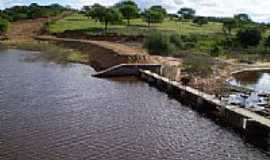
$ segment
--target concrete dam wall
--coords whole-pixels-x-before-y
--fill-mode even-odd
[[[121,64],[107,69],[97,73],[92,76],[97,77],[103,78],[107,77],[124,76],[139,76],[141,72],[141,70],[148,70],[155,73],[159,73],[159,70],[160,72],[162,66],[157,64]]]
[[[172,96],[184,105],[192,107],[195,110],[201,113],[208,115],[217,117],[226,123],[242,132],[246,135],[250,137],[256,142],[263,142],[268,148],[270,144],[270,120],[263,117],[245,109],[237,106],[227,105],[225,104],[214,96],[205,93],[187,86],[184,86],[177,81],[173,81],[167,78],[163,77],[159,75],[162,69],[162,65],[156,65],[150,64],[146,65],[136,64],[121,64],[123,65],[118,65],[97,73],[92,76],[104,78],[102,77],[128,76],[136,76]]]

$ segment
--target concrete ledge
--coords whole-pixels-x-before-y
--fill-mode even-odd
[[[149,70],[156,73],[159,73],[161,68],[161,65],[155,64],[122,64],[120,65],[114,66],[112,67],[97,73],[91,76],[98,77],[108,77],[125,76],[139,76],[141,68],[143,70]]]
[[[165,92],[169,94],[186,106],[189,106],[201,113],[205,113],[207,115],[213,115],[218,118],[229,124],[233,127],[241,131],[246,135],[250,137],[256,141],[254,142],[262,142],[268,144],[265,146],[269,147],[270,143],[269,141],[270,133],[270,120],[265,118],[264,117],[237,106],[228,105],[224,104],[218,99],[216,97],[187,86],[183,86],[183,85],[176,81],[172,81],[167,78],[160,76],[159,74],[162,66],[154,64],[122,64],[107,69],[103,71],[99,72],[92,76],[99,77],[129,76],[137,76],[152,85]]]
[[[181,85],[181,84],[175,81],[170,81],[169,79],[162,77],[157,74],[150,71],[140,70],[141,74],[140,75],[141,78],[150,84],[155,86],[161,90],[171,95],[178,100],[183,104],[191,107],[195,109],[200,112],[212,114],[213,113],[218,115],[220,119],[234,127],[244,132],[246,136],[251,136],[255,139],[258,140],[262,138],[267,141],[263,141],[267,144],[268,148],[270,143],[269,141],[270,133],[270,120],[265,118],[264,117],[237,106],[225,105],[218,99],[213,96],[189,87]]]
[[[270,67],[260,67],[262,68],[258,67],[253,67],[255,68],[249,68],[243,69],[236,71],[232,72],[231,75],[232,75],[238,74],[243,72],[258,71],[270,71]]]

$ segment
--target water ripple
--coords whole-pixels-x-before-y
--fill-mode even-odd
[[[230,130],[222,128],[210,120],[200,116],[195,112],[144,83],[132,80],[122,81],[96,79],[90,76],[92,69],[83,65],[72,65],[65,68],[55,64],[45,65],[39,62],[29,63],[20,60],[22,56],[26,56],[27,52],[15,50],[7,50],[5,54],[0,54],[0,114],[1,120],[0,131],[0,150],[1,160],[50,159],[61,159],[66,160],[70,159],[117,160],[152,160],[164,159],[203,160],[224,159],[237,160],[242,159],[269,160],[269,157],[256,148],[245,143],[240,137]]]

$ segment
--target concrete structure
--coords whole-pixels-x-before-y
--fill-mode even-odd
[[[159,72],[161,68],[161,65],[155,64],[122,64],[115,66],[102,71],[97,73],[92,76],[97,77],[107,77],[124,76],[139,76],[140,74],[140,70],[149,70],[156,73],[160,73]]]
[[[101,77],[128,76],[137,76],[150,84],[167,93],[172,96],[184,105],[192,107],[193,109],[210,117],[219,118],[224,122],[237,129],[252,139],[255,143],[259,142],[259,145],[267,146],[269,149],[270,141],[270,120],[264,117],[252,112],[237,106],[227,105],[225,104],[214,96],[205,93],[187,86],[183,86],[183,85],[176,81],[171,81],[170,79],[163,77],[159,75],[162,65],[151,65],[153,64],[145,65],[139,64],[135,65],[129,64],[122,64],[108,69],[98,73],[92,76]]]
[[[171,95],[183,104],[189,106],[198,111],[207,115],[216,117],[220,118],[224,122],[229,124],[235,128],[241,131],[256,142],[263,142],[263,144],[259,144],[269,147],[270,143],[270,120],[248,110],[241,108],[237,106],[230,106],[222,103],[220,100],[213,96],[202,92],[187,86],[184,86],[179,83],[175,81],[170,81],[169,79],[162,77],[155,73],[149,71],[141,70],[140,77],[144,80],[150,84],[155,86],[161,90],[166,92]]]

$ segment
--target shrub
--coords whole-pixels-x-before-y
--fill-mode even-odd
[[[207,18],[203,17],[196,17],[193,21],[193,23],[198,24],[200,26],[207,24],[208,24],[208,22]]]
[[[195,48],[197,44],[193,42],[186,42],[184,46],[185,49],[190,49]]]
[[[216,44],[210,49],[210,55],[213,57],[217,57],[221,54],[222,50],[222,48]]]
[[[264,44],[264,46],[270,48],[270,36],[268,36],[265,41]]]
[[[170,37],[166,34],[161,34],[163,33],[156,31],[152,31],[147,37],[144,43],[144,48],[146,48],[149,52],[150,54],[167,55],[173,52],[174,48],[175,48],[171,42],[170,41]]]
[[[176,47],[181,49],[185,47],[184,46],[181,36],[182,35],[176,34],[172,34],[170,37],[170,42],[174,44],[175,46]]]
[[[192,35],[181,35],[181,40],[182,38],[183,42],[190,42],[197,43],[198,41],[198,36],[194,34],[190,34]]]
[[[249,46],[257,46],[260,42],[262,40],[262,36],[261,32],[257,29],[254,29],[252,28],[250,29],[241,30],[237,33],[236,38],[237,36],[237,40],[240,44],[241,45],[246,48]]]
[[[213,73],[211,58],[207,57],[205,57],[202,55],[190,55],[184,59],[183,65],[185,69],[185,71],[193,75],[204,77],[206,77]]]
[[[8,27],[8,21],[4,19],[0,18],[0,34],[7,31]]]

